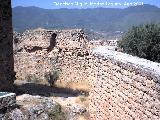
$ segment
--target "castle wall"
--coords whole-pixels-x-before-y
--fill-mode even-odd
[[[11,87],[13,83],[14,75],[14,68],[13,51],[13,47],[12,36],[13,38],[12,29],[12,15],[11,4],[11,0],[0,0],[0,90],[12,88]]]
[[[50,34],[49,38],[44,39],[42,35],[41,41],[33,41],[35,40],[39,40],[39,33],[38,35],[38,39],[35,39],[37,35],[33,36],[24,44],[17,49],[16,54],[16,69],[19,76],[25,78],[26,70],[28,70],[28,74],[30,73],[40,75],[46,72],[45,70],[52,70],[54,63],[49,63],[56,61],[50,59],[56,56],[55,54],[58,58],[57,66],[62,70],[61,80],[71,80],[82,81],[89,80],[90,84],[90,114],[92,120],[116,120],[121,119],[126,120],[139,119],[144,120],[148,119],[157,120],[160,118],[160,64],[152,62],[142,59],[131,56],[113,51],[105,50],[102,55],[100,52],[93,52],[93,56],[89,56],[87,49],[86,41],[81,31],[64,31],[60,33],[58,45],[56,48],[58,49],[58,53],[54,54],[55,41],[55,34]],[[12,19],[11,0],[0,0],[0,90],[10,89],[13,83],[14,77],[13,41],[12,24]],[[129,61],[133,59],[137,61]],[[67,33],[70,35],[64,35]],[[73,39],[71,40],[71,36]]]
[[[160,64],[149,61],[121,53],[112,51],[103,50],[101,51],[96,51],[92,54],[95,56],[91,59],[93,60],[91,68],[92,68],[91,79],[92,80],[90,96],[90,110],[91,120],[131,120],[135,119],[148,120],[146,119],[158,120],[160,117]]]
[[[35,29],[37,30],[32,30],[24,32],[23,34],[19,34],[15,33],[14,36],[14,42],[15,40],[14,47],[15,67],[15,71],[17,72],[16,76],[18,80],[26,80],[30,82],[42,83],[46,83],[45,76],[47,74],[55,71],[59,71],[59,79],[60,81],[71,82],[82,82],[87,81],[87,79],[89,75],[87,71],[86,71],[88,64],[88,59],[87,59],[89,56],[87,40],[82,30],[81,29],[61,30],[55,30]],[[55,40],[54,46],[50,46],[53,40],[54,42]],[[55,35],[54,39],[51,37]],[[33,79],[31,80],[28,79]]]
[[[42,30],[41,33],[38,29],[38,33],[34,31],[28,32],[28,35],[22,35],[22,39],[20,41],[19,46],[15,51],[15,69],[18,75],[25,78],[26,72],[34,74],[42,78],[44,73],[48,70],[50,71],[56,67],[61,70],[60,77],[59,79],[62,81],[66,81],[83,82],[87,81],[91,84],[89,85],[90,91],[89,100],[90,98],[89,107],[91,120],[116,120],[121,119],[125,120],[136,119],[146,120],[147,119],[158,120],[160,116],[160,63],[157,63],[122,53],[110,50],[106,47],[101,47],[95,48],[90,52],[91,47],[87,40],[85,36],[81,30],[72,30],[54,31],[50,31]],[[53,33],[57,34],[56,39],[56,44],[54,47],[50,47],[50,40]],[[37,41],[46,43],[44,44],[40,44],[37,42],[33,42],[33,44],[29,44],[29,41]],[[43,49],[33,49],[37,46]],[[47,48],[52,48],[48,52]],[[35,67],[37,66],[41,66],[41,68]],[[42,35],[41,39],[38,37]],[[26,64],[27,60],[29,62]]]

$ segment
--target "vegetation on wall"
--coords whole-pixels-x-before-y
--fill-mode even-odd
[[[123,48],[123,51],[129,54],[137,56],[143,58],[153,61],[160,62],[160,25],[156,24],[145,24],[147,25],[134,26],[124,35],[122,39],[119,43],[119,47]]]

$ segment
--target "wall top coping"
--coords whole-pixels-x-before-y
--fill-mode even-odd
[[[133,64],[135,66],[139,66],[143,68],[143,69],[147,69],[159,75],[160,75],[160,63],[154,62],[141,58],[127,54],[111,50],[110,51],[107,47],[103,46],[99,46],[101,47],[97,47],[92,50],[92,53],[95,54],[102,56],[106,58],[109,58],[114,60],[119,61],[126,64],[129,63]]]

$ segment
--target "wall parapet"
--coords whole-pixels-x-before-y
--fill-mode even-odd
[[[156,81],[154,82],[160,83],[160,63],[153,62],[145,59],[134,56],[119,52],[111,50],[108,50],[104,48],[106,47],[98,47],[94,49],[92,53],[95,57],[98,57],[102,59],[103,60],[107,60],[107,59],[111,60],[113,64],[117,65],[131,72],[135,71],[137,75],[138,74],[139,74],[143,76],[147,76],[148,78],[153,79]]]

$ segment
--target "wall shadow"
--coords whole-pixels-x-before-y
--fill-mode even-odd
[[[75,97],[81,95],[83,95],[88,96],[89,94],[88,92],[80,90],[74,90],[67,88],[61,88],[54,86],[56,87],[51,87],[46,85],[31,83],[25,83],[27,84],[18,85],[14,85],[14,91],[12,92],[16,93],[16,95],[28,94],[33,95],[38,95],[46,97],[52,97],[50,96],[59,97]]]

